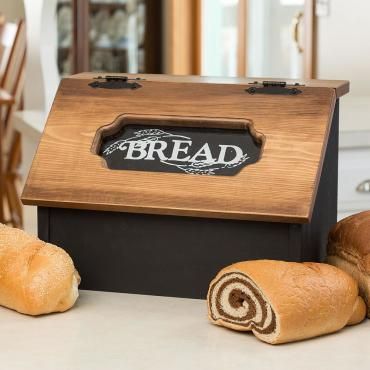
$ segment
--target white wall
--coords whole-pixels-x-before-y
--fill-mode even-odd
[[[330,0],[330,10],[328,16],[318,18],[318,78],[327,79],[343,79],[350,80],[351,84],[351,96],[360,95],[370,95],[370,1],[366,0]]]
[[[59,75],[57,67],[57,27],[56,14],[57,0],[24,0],[27,25],[27,47],[26,76],[24,92],[26,110],[41,110],[45,112],[49,111],[59,83]]]
[[[6,16],[6,20],[11,21],[15,21],[21,18],[24,18],[24,13],[23,0],[0,0],[0,12],[4,14]]]
[[[202,57],[201,74],[209,76],[237,76],[237,38],[238,0],[203,0],[201,13],[202,15],[202,30],[201,34],[202,38]]]

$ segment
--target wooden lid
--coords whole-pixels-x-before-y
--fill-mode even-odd
[[[197,77],[176,77],[160,75],[129,75],[130,78],[141,77],[139,89],[115,89],[93,88],[89,85],[97,74],[85,73],[66,78],[61,82],[22,196],[23,203],[30,205],[142,213],[236,219],[303,223],[309,221],[311,217],[336,99],[349,91],[349,83],[344,81],[297,81],[306,86],[298,86],[300,94],[262,94],[245,92],[253,85],[248,85],[255,79],[224,79]],[[261,157],[257,162],[242,168],[238,173],[232,176],[203,176],[196,174],[119,170],[109,169],[103,159],[94,152],[99,146],[98,139],[103,127],[121,121],[116,117],[138,117],[148,121],[159,122],[164,117],[174,117],[174,125],[194,127],[194,122],[210,122],[217,127],[219,121],[227,128],[246,125],[254,136],[261,139]]]

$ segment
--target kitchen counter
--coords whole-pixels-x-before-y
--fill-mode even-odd
[[[209,324],[206,317],[206,305],[204,301],[197,300],[109,293],[81,291],[81,295],[76,306],[66,313],[49,315],[37,318],[25,316],[4,308],[0,308],[0,363],[1,369],[22,370],[111,370],[122,369],[129,370],[154,369],[189,370],[194,369],[231,370],[236,369],[281,370],[319,370],[363,368],[365,363],[370,363],[370,319],[358,326],[345,328],[338,333],[297,343],[275,346],[269,345],[259,341],[252,334],[235,332]]]

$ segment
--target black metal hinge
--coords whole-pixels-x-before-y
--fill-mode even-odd
[[[261,83],[256,81],[249,84],[254,85],[245,90],[247,92],[250,94],[267,94],[290,95],[297,95],[302,93],[302,90],[298,89],[299,86],[305,86],[298,83],[290,85],[283,81],[264,81]]]
[[[143,86],[137,82],[136,81],[141,81],[144,79],[138,78],[130,79],[126,76],[108,76],[110,75],[103,77],[102,76],[98,76],[94,82],[88,84],[93,88],[118,89],[130,89],[135,90]],[[136,82],[129,82],[131,81],[135,81]]]

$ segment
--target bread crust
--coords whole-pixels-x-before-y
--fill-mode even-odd
[[[358,296],[355,303],[352,315],[347,324],[348,325],[354,325],[358,324],[362,322],[366,316],[367,307],[362,297]]]
[[[210,287],[225,274],[232,272],[239,272],[249,277],[259,288],[267,298],[276,315],[277,327],[275,334],[267,338],[260,334],[253,332],[256,336],[263,340],[273,344],[295,341],[330,333],[340,330],[351,320],[359,322],[361,314],[356,307],[358,295],[358,286],[354,279],[341,270],[328,264],[310,263],[301,263],[267,260],[256,260],[237,263],[222,269],[211,283]],[[246,328],[237,324],[225,322],[221,319],[213,320],[212,315],[209,309],[209,318],[213,323],[245,332]],[[352,319],[355,310],[356,316]]]
[[[370,318],[370,276],[364,273],[359,270],[356,264],[352,263],[345,259],[336,255],[327,257],[328,263],[329,263],[341,269],[349,274],[358,282],[359,288],[359,293],[365,302],[367,309],[367,317]]]
[[[7,307],[28,315],[37,315],[55,312],[63,312],[73,306],[78,296],[78,286],[80,279],[78,273],[75,269],[71,258],[64,250],[56,246],[44,242],[35,237],[31,236],[20,230],[8,227],[0,224],[0,305]]]
[[[336,255],[339,256],[348,261],[355,264],[360,271],[367,274],[370,274],[370,211],[366,211],[348,217],[338,222],[332,229],[329,234],[328,243],[328,256]]]
[[[328,259],[328,263],[332,264],[342,269],[351,275],[358,283],[360,290],[360,294],[365,301],[367,308],[367,315],[370,319],[370,211],[366,211],[348,217],[337,223],[332,229],[329,234],[327,251]]]

